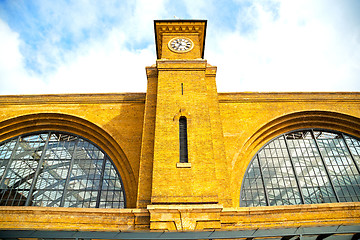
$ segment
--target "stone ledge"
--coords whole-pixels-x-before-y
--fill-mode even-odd
[[[304,226],[316,226],[349,225],[360,224],[360,202],[347,202],[343,203],[333,203],[315,204],[295,205],[279,206],[257,207],[225,208],[221,213],[221,222],[223,230],[243,230],[254,229],[295,227]]]
[[[349,202],[347,203],[337,203],[302,205],[258,207],[225,208],[218,204],[166,204],[148,205],[147,209],[101,209],[79,208],[22,207],[0,206],[0,230],[4,230],[77,231],[105,231],[109,232],[130,231],[212,231],[216,230],[231,231],[264,229],[308,227],[350,225],[360,225],[360,202]]]
[[[190,162],[186,163],[182,163],[178,162],[177,164],[176,162],[176,167],[179,168],[191,168],[191,163]]]
[[[145,104],[145,93],[99,93],[97,94],[57,94],[35,95],[6,95],[0,96],[0,105],[29,105],[52,104],[111,104],[132,103]]]
[[[181,60],[174,60],[162,59],[156,61],[156,65],[158,70],[160,71],[177,70],[184,70],[188,69],[200,71],[205,71],[207,66],[207,61],[202,59]]]
[[[137,229],[148,229],[148,224],[149,214],[146,209],[106,209],[84,208],[67,208],[59,207],[55,208],[47,207],[30,207],[0,206],[0,229],[23,230],[62,230],[107,231],[129,231]],[[135,226],[137,224],[140,226]]]
[[[219,103],[244,103],[267,102],[273,102],[277,103],[282,102],[325,102],[333,104],[337,102],[358,103],[360,102],[360,92],[234,92],[232,93],[218,93]]]

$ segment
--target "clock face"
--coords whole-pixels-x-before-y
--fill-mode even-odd
[[[191,40],[187,38],[175,38],[171,40],[170,40],[168,44],[169,49],[176,52],[185,52],[189,51],[193,48],[193,44]]]

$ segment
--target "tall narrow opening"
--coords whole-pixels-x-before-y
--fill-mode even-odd
[[[183,163],[187,163],[188,161],[188,155],[187,136],[187,118],[183,116],[179,118],[179,130],[180,148],[180,162]]]

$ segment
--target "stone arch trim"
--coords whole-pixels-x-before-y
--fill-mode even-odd
[[[71,115],[56,113],[38,113],[36,114],[32,114],[20,116],[5,120],[0,123],[0,142],[10,139],[19,135],[35,132],[44,131],[61,131],[76,134],[89,140],[101,148],[111,158],[119,172],[124,186],[126,201],[126,207],[135,207],[137,182],[129,162],[125,154],[119,145],[112,136],[100,127],[84,119]]]
[[[185,109],[180,109],[179,112],[177,112],[173,118],[173,122],[174,121],[178,122],[180,118],[181,117],[185,117],[189,120],[191,120],[191,116],[189,112]]]
[[[233,165],[232,163],[231,179],[233,206],[239,206],[241,186],[244,175],[254,155],[267,143],[274,138],[286,132],[310,128],[316,128],[332,130],[346,133],[360,138],[360,118],[336,112],[324,111],[300,111],[287,114],[274,119],[260,127],[260,128],[247,139],[243,145],[238,147],[240,150],[234,158]]]

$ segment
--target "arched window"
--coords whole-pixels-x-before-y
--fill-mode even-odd
[[[5,206],[36,206],[61,207],[106,208],[124,208],[125,204],[125,199],[122,182],[120,177],[110,158],[101,149],[82,137],[67,133],[57,132],[42,132],[28,134],[19,136],[7,141],[0,143],[0,205]]]
[[[240,206],[265,206],[343,202],[349,202],[360,201],[360,140],[346,134],[324,130],[309,129],[309,130],[296,131],[284,134],[267,143],[254,157],[249,165],[242,184],[240,200]]]

